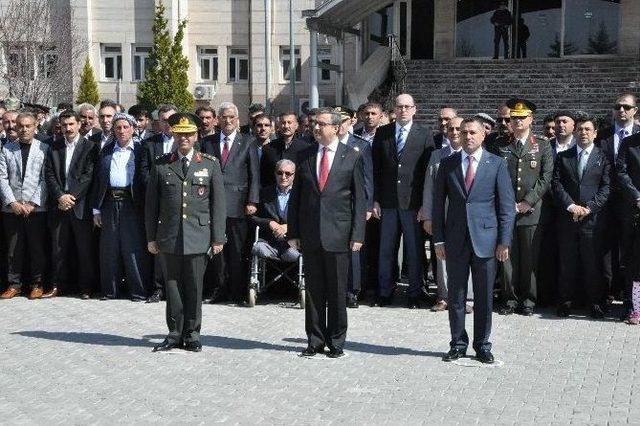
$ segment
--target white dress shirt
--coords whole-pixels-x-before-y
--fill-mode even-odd
[[[107,133],[103,132],[101,134],[100,149],[102,150],[107,143],[109,142],[110,138],[110,134],[105,134]]]
[[[228,139],[228,144],[229,142],[228,148],[229,152],[230,152],[236,137],[237,133],[238,132],[234,130],[231,134],[227,135],[221,132],[220,135],[220,139],[219,141],[220,147],[221,154],[224,149],[225,139],[226,136]]]
[[[481,159],[483,151],[482,147],[481,147],[470,156],[466,151],[462,150],[462,159],[461,163],[463,178],[463,180],[466,180],[466,176],[468,164],[467,158],[471,156],[475,159],[472,164],[472,170],[477,173],[477,168]]]
[[[395,137],[393,137],[397,140],[399,133],[400,129],[403,128],[404,130],[403,134],[405,143],[406,143],[407,139],[407,137],[411,129],[413,122],[411,121],[404,125],[400,125],[396,120],[395,125]]]
[[[615,124],[615,131],[613,136],[614,138],[614,158],[617,158],[618,153],[620,144],[622,139],[620,137],[620,131],[623,129],[626,131],[626,136],[629,136],[633,134],[633,122],[632,120],[631,124],[623,128],[618,126],[618,124]]]
[[[577,164],[579,164],[582,151],[585,151],[586,158],[585,161],[585,171],[586,169],[586,165],[588,162],[589,156],[590,156],[594,146],[593,142],[589,147],[583,149],[578,145],[576,146],[577,150]],[[570,211],[576,204],[572,203],[567,207],[567,211]],[[584,174],[584,169],[583,172]]]
[[[556,153],[564,152],[565,151],[571,148],[575,145],[575,138],[571,135],[568,143],[562,144],[561,145],[558,138],[556,138]]]
[[[162,135],[163,145],[163,154],[165,154],[173,152],[174,148],[175,141],[173,136],[169,136],[163,133]]]
[[[182,158],[185,157],[188,159],[187,164],[190,165],[192,158],[194,154],[194,149],[192,148],[188,153],[186,156],[181,154],[178,150],[177,152],[179,161],[182,162]]]
[[[65,137],[65,191],[69,190],[68,189],[68,180],[69,170],[73,155],[78,142],[81,135],[77,135],[70,143]]]
[[[339,143],[341,142],[337,138],[327,146],[327,152],[329,167],[329,172],[330,172],[336,151]],[[318,149],[316,163],[317,177],[319,181],[320,178],[320,166],[323,153],[324,146],[320,144]]]

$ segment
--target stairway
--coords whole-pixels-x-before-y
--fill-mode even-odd
[[[560,109],[579,110],[607,117],[618,94],[628,91],[640,96],[640,59],[616,56],[566,59],[523,59],[503,61],[487,60],[461,60],[437,61],[415,60],[407,62],[408,73],[406,81],[406,92],[413,94],[418,107],[416,120],[433,127],[437,110],[442,106],[447,105],[457,109],[460,116],[469,116],[482,111],[495,117],[497,106],[512,96],[526,97],[537,105],[536,128],[540,128],[542,118]]]

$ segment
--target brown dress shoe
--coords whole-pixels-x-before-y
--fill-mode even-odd
[[[44,299],[49,298],[53,298],[57,296],[58,294],[58,289],[55,285],[54,287],[52,287],[50,291],[46,293],[42,294],[41,298]]]
[[[447,302],[443,300],[439,300],[431,309],[431,311],[435,312],[439,312],[447,310]]]
[[[22,290],[18,287],[10,287],[0,295],[0,299],[10,299],[20,294]]]
[[[34,286],[31,290],[28,296],[28,299],[32,300],[41,298],[43,294],[42,287],[38,286]]]

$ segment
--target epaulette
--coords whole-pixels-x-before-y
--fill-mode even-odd
[[[218,160],[215,156],[205,153],[201,153],[201,154],[203,157],[213,161],[218,161]]]
[[[368,143],[368,140],[363,137],[362,136],[355,133],[352,133],[351,135],[358,139],[359,139]]]

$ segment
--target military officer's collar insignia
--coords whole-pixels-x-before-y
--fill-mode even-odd
[[[204,169],[197,171],[194,173],[194,177],[208,177],[208,169]]]
[[[202,162],[202,157],[199,152],[196,152],[194,156],[194,158],[195,162],[199,163]]]
[[[359,151],[360,149],[356,146],[357,147],[353,147],[353,148],[355,151]]]
[[[176,153],[174,151],[171,156],[170,161],[173,162],[177,161],[178,157]]]

